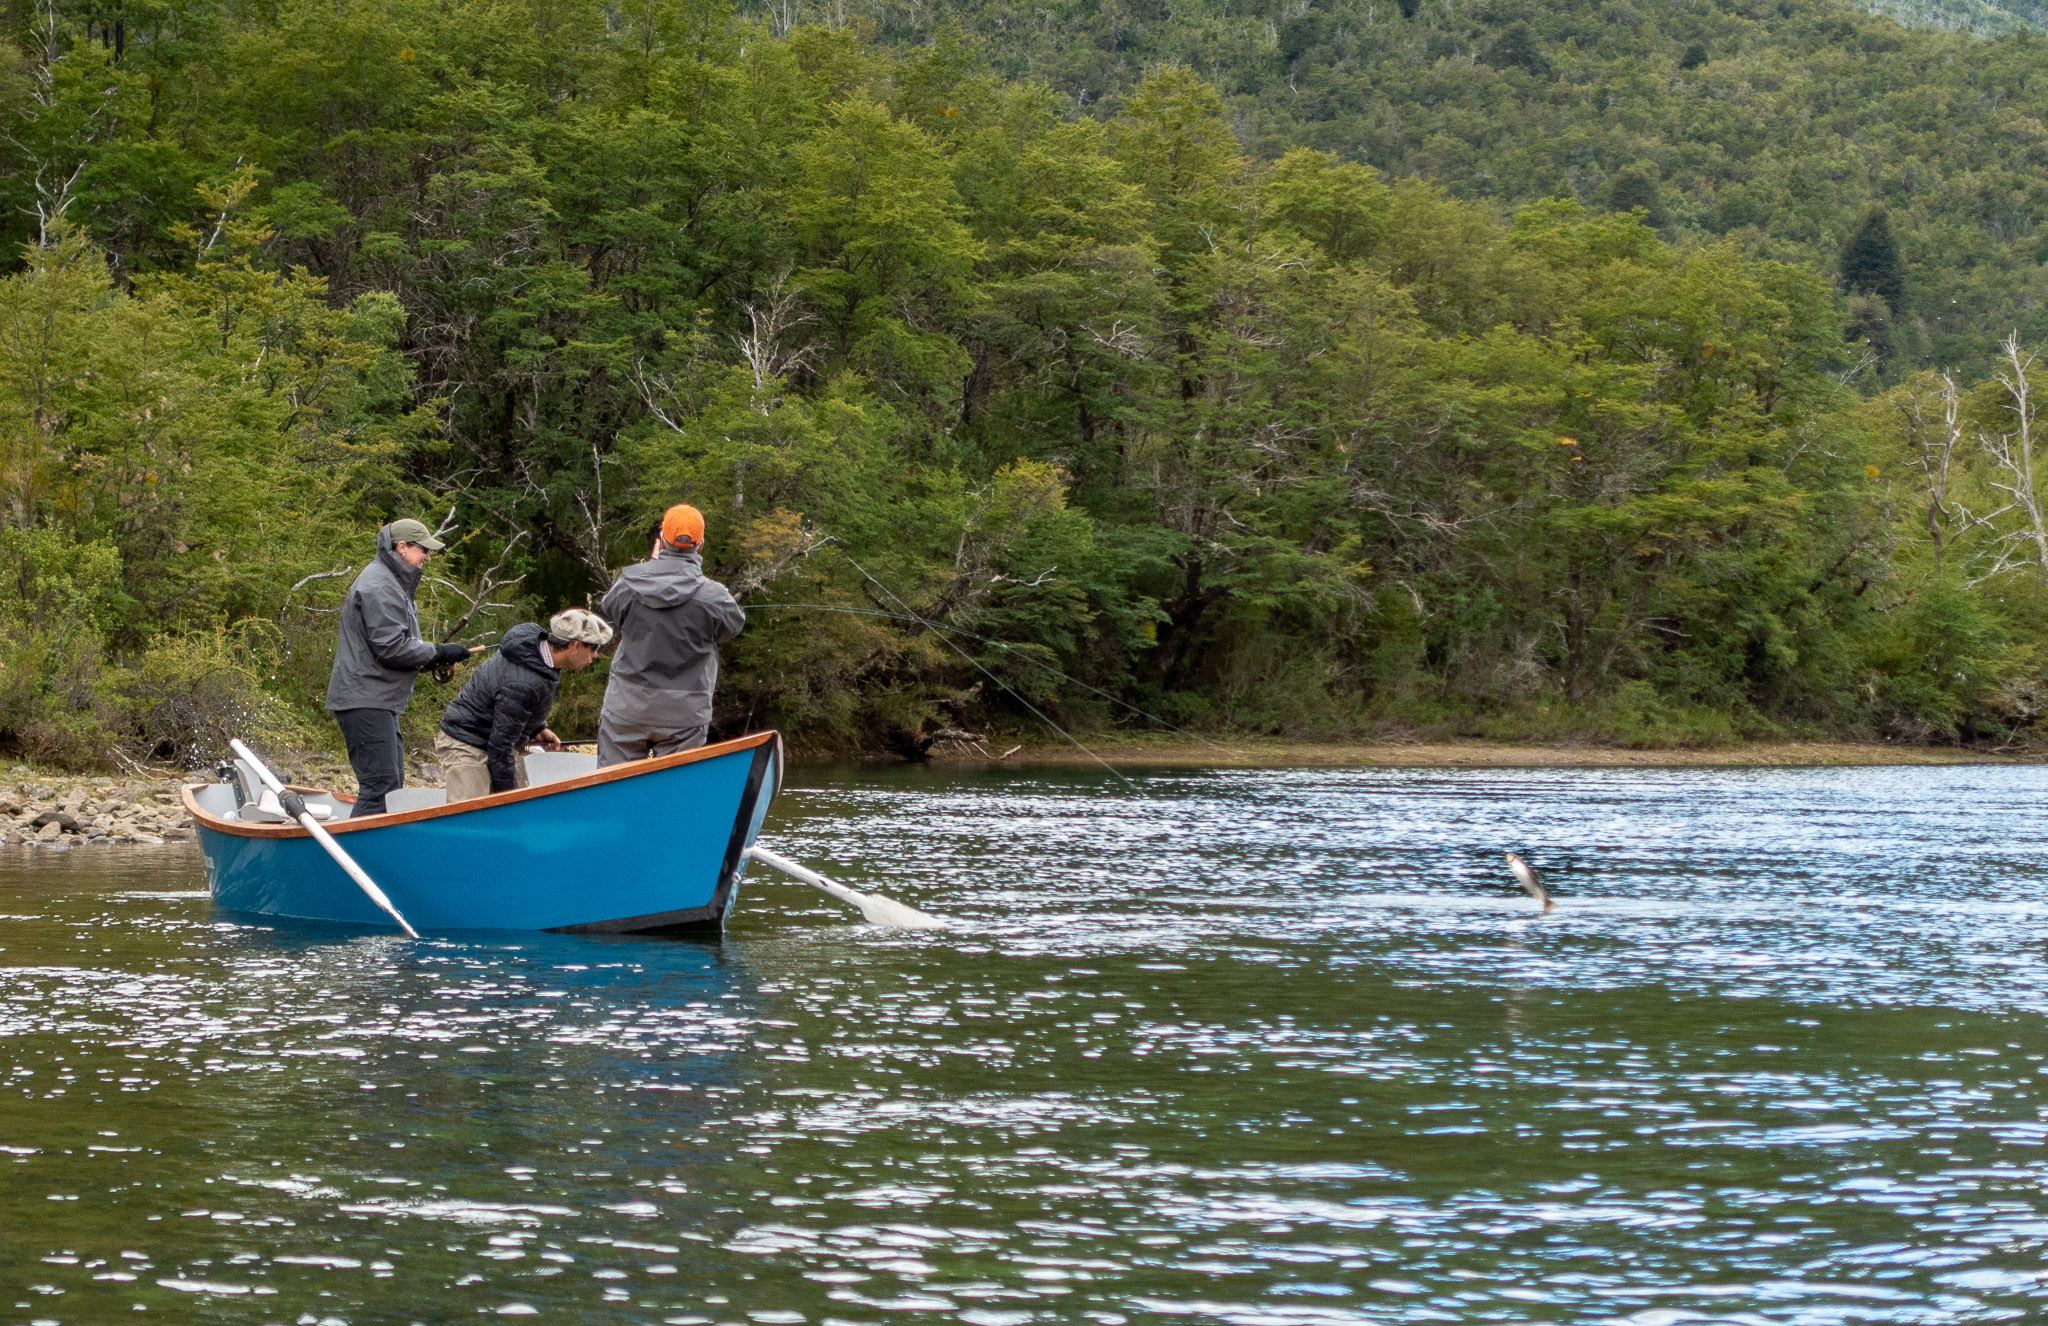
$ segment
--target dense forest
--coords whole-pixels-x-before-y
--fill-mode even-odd
[[[1168,6],[1160,0],[953,0],[783,0],[764,14],[833,23],[842,16],[906,51],[964,31],[1002,75],[1055,87],[1071,108],[1112,121],[1147,71],[1175,63],[1197,71],[1220,90],[1226,120],[1249,153],[1268,160],[1303,145],[1371,165],[1388,178],[1427,178],[1455,196],[1510,206],[1562,196],[1594,209],[1642,207],[1661,236],[1681,245],[1733,234],[1753,253],[1835,274],[1841,250],[1874,206],[1885,207],[1904,258],[1903,298],[1852,308],[1852,331],[1880,352],[1872,369],[1888,384],[1924,366],[1987,372],[1997,341],[2013,327],[2032,343],[2048,338],[2048,39],[2026,25],[2048,17],[2036,0],[1981,6],[1985,25],[2015,32],[1994,42],[1954,32],[1910,30],[1843,5],[1801,0],[1703,0],[1657,4],[1626,0],[1186,0]]]
[[[0,82],[0,210],[15,257],[0,295],[0,743],[45,761],[213,760],[229,732],[333,740],[317,713],[339,597],[385,518],[415,513],[452,531],[422,598],[434,634],[470,640],[593,594],[647,547],[648,520],[677,499],[706,509],[709,564],[749,606],[749,630],[729,648],[717,728],[783,727],[810,749],[916,749],[940,728],[1128,725],[1330,735],[1364,730],[1661,743],[1823,733],[1998,743],[2029,740],[2047,697],[2048,498],[2039,485],[2039,153],[2048,149],[2041,39],[1914,31],[1831,4],[1381,4],[1163,9],[730,9],[714,0],[292,0],[190,3],[17,9]],[[588,732],[599,676],[568,687],[559,731]],[[407,723],[422,737],[448,694],[425,685]]]

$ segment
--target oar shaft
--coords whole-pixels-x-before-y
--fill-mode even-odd
[[[948,928],[946,922],[877,894],[866,894],[836,883],[828,878],[768,849],[755,845],[748,849],[748,855],[764,864],[812,886],[855,908],[871,923],[898,929],[935,930]]]
[[[392,918],[410,938],[419,938],[419,934],[395,906],[384,892],[318,822],[309,811],[302,810],[297,818],[327,853],[375,904]]]
[[[230,739],[231,749],[241,758],[248,762],[264,785],[279,796],[280,802],[373,903],[390,916],[410,938],[419,938],[419,934],[395,906],[384,892],[319,823],[296,794],[289,792],[276,776],[238,739]]]
[[[766,865],[821,890],[850,905],[860,907],[865,900],[863,895],[764,847],[756,845],[747,849],[749,854]]]

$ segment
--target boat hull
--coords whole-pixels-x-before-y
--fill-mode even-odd
[[[332,824],[333,835],[418,930],[545,930],[600,934],[654,934],[719,927],[733,904],[751,845],[780,780],[781,745],[775,733],[764,734],[474,801]],[[390,928],[390,921],[298,825],[243,824],[203,811],[189,788],[185,799],[197,825],[211,891],[221,907],[254,914]]]

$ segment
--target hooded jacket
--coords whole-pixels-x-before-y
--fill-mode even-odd
[[[407,565],[396,551],[389,525],[379,531],[377,557],[354,581],[342,607],[339,639],[324,706],[329,711],[372,708],[401,712],[407,709],[418,671],[434,664],[440,651],[436,645],[421,638],[414,596],[423,570]]]
[[[717,647],[741,633],[745,616],[724,585],[704,575],[699,551],[679,552],[665,547],[655,560],[626,567],[602,601],[602,614],[615,626],[617,642],[603,703],[603,719],[616,728],[679,730],[709,725],[718,671]]]
[[[541,650],[542,628],[529,622],[513,626],[504,636],[495,655],[478,667],[443,715],[439,729],[457,741],[485,750],[492,792],[510,791],[517,786],[515,754],[546,726],[559,686],[560,671],[543,660]]]

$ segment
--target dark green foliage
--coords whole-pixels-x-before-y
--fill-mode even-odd
[[[2000,336],[2016,326],[2031,343],[2048,342],[2048,188],[2038,160],[2048,119],[2048,80],[2040,77],[2042,37],[2012,30],[2043,18],[2040,5],[2011,3],[2007,35],[1989,40],[1950,30],[1911,30],[1837,0],[1656,5],[1633,0],[1389,4],[1384,0],[1319,0],[1309,9],[1279,0],[1151,7],[1054,0],[1026,11],[1002,0],[954,0],[937,8],[891,0],[847,0],[843,12],[905,47],[924,43],[942,22],[967,31],[1000,72],[1054,86],[1068,112],[1112,118],[1148,70],[1178,63],[1214,82],[1248,151],[1270,160],[1299,145],[1337,152],[1395,177],[1429,178],[1454,195],[1513,207],[1555,195],[1606,208],[1610,180],[1631,166],[1648,169],[1668,215],[1658,227],[1677,244],[1755,227],[1762,252],[1834,272],[1845,239],[1878,200],[1911,267],[1914,308],[1894,307],[1902,350],[1886,381],[1922,366],[1984,372]],[[1994,9],[1981,3],[1915,4],[1882,6],[1944,28]]]
[[[1544,56],[1530,27],[1526,22],[1517,21],[1504,28],[1487,48],[1486,62],[1497,69],[1519,69],[1539,78],[1548,79],[1552,72],[1551,64]]]
[[[1619,212],[1642,211],[1647,223],[1654,227],[1661,227],[1669,221],[1657,184],[1650,172],[1640,167],[1632,166],[1617,172],[1608,185],[1607,200],[1608,209]]]
[[[1874,208],[1864,216],[1842,252],[1840,270],[1842,284],[1849,292],[1879,295],[1894,315],[1904,312],[1905,299],[1904,264],[1884,209]]]
[[[2034,721],[2042,578],[2023,506],[1984,500],[2015,483],[2012,436],[2033,409],[2023,352],[1989,389],[1908,376],[1913,363],[1983,332],[1915,320],[1887,295],[1843,297],[1814,258],[1889,176],[1812,124],[1850,125],[1878,66],[1915,58],[1926,135],[1980,112],[1944,95],[1943,47],[1829,8],[1787,19],[1616,5],[1166,11],[1091,5],[1041,15],[977,51],[995,11],[879,7],[821,27],[676,0],[620,8],[552,0],[287,0],[270,7],[196,5],[116,31],[79,14],[0,73],[0,185],[22,262],[0,285],[0,741],[79,760],[111,746],[199,759],[229,723],[316,718],[336,598],[389,515],[451,513],[460,538],[427,585],[428,630],[471,638],[598,593],[672,501],[706,510],[709,563],[755,611],[727,656],[717,729],[784,726],[814,747],[914,750],[939,727],[1030,726],[1027,703],[1083,725],[1133,720],[1104,696],[1200,725],[1325,734],[1368,727],[1655,742],[1821,731],[2000,740]],[[2035,242],[2020,178],[1987,173],[1965,229],[1952,190],[1898,177],[1921,247],[1956,264],[1915,282],[1946,293]],[[587,734],[600,680],[568,686],[559,731]],[[1684,42],[1726,53],[1679,79]],[[1988,278],[1971,310],[2023,297]],[[416,738],[435,721],[430,687],[407,720]]]

